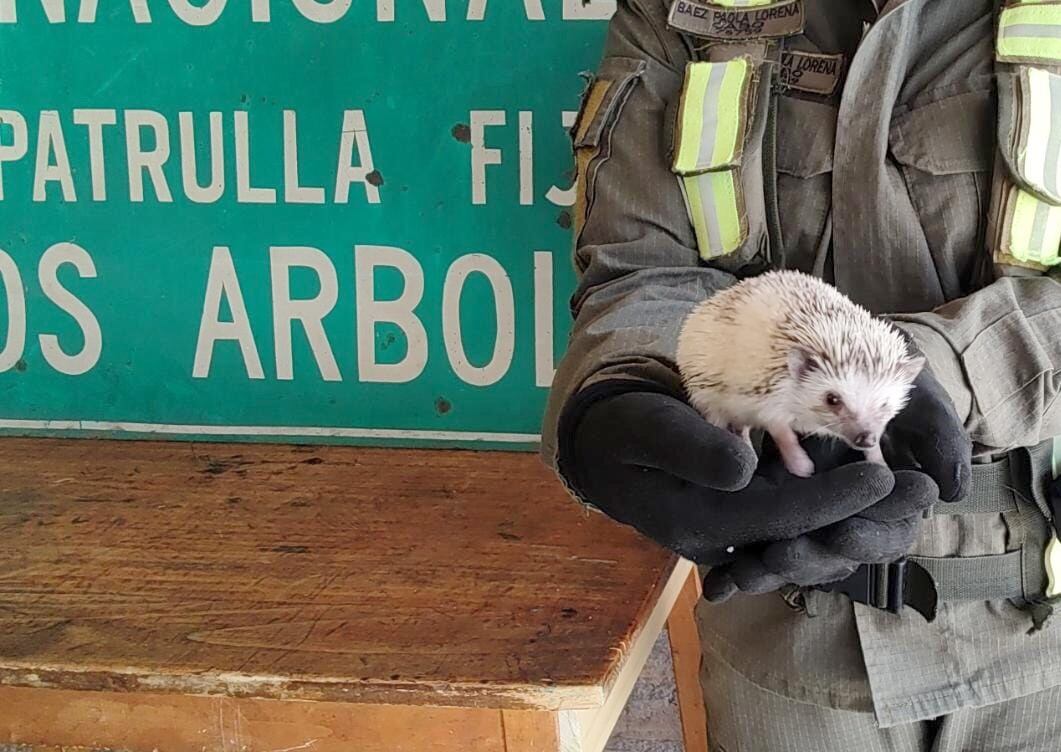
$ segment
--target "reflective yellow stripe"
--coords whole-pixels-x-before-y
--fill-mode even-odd
[[[1022,3],[1001,10],[997,40],[997,58],[1003,62],[1041,62],[1048,63],[1061,62],[1061,4]]]
[[[742,155],[746,113],[752,70],[749,58],[742,57],[723,63],[696,62],[688,65],[678,113],[673,171],[682,175],[727,168],[738,164]]]
[[[1001,251],[1022,262],[1030,262],[1046,266],[1056,265],[1061,259],[1058,252],[1061,241],[1061,208],[1042,201],[1033,195],[1014,185],[1008,187],[1009,195],[1004,203],[1005,211],[1013,213],[1006,225],[1009,237],[1003,237]]]
[[[708,260],[731,253],[740,248],[748,234],[746,219],[743,214],[743,203],[740,196],[740,182],[738,170],[732,169],[684,177],[680,178],[701,258]]]

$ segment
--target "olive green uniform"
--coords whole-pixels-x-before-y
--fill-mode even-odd
[[[1000,159],[999,91],[1009,91],[1015,72],[996,63],[997,7],[984,0],[893,0],[879,9],[869,0],[803,0],[799,30],[767,40],[749,38],[724,42],[689,31],[698,19],[669,19],[670,0],[624,0],[611,24],[604,57],[586,93],[573,136],[579,169],[575,260],[580,281],[571,301],[576,321],[568,352],[558,371],[544,428],[543,455],[555,466],[560,412],[588,386],[610,380],[638,380],[679,389],[673,359],[682,319],[698,301],[742,277],[772,267],[796,268],[823,277],[875,313],[892,314],[916,340],[963,417],[980,459],[1033,463],[1030,455],[1004,452],[1038,446],[1061,431],[1061,286],[1037,263],[1020,264],[992,247],[998,232],[992,194],[1009,163]],[[830,593],[814,593],[804,614],[777,595],[739,596],[720,607],[702,603],[697,611],[708,664],[727,668],[704,672],[710,714],[719,697],[773,697],[744,711],[753,726],[793,728],[803,702],[820,707],[799,738],[740,742],[739,713],[719,709],[715,733],[731,735],[725,750],[826,749],[837,730],[842,717],[855,729],[899,729],[895,749],[926,749],[923,722],[1037,696],[1051,725],[1045,730],[1029,717],[1021,727],[1030,734],[1061,729],[1061,693],[1044,692],[1061,684],[1061,618],[1033,632],[1028,610],[1016,599],[947,598],[931,624],[912,610],[897,616]],[[709,208],[719,216],[736,206],[741,234],[723,253],[708,247],[675,164],[683,87],[689,62],[732,59],[749,56],[762,79],[745,104],[734,204]],[[1041,551],[1049,527],[1013,510],[1041,499],[1044,481],[1040,450],[1038,471],[993,471],[982,479],[979,495],[1015,494],[1011,505],[943,509],[925,522],[915,554],[934,560],[1013,554],[1028,595],[1045,587]],[[1061,740],[1047,746],[942,746],[938,749],[1061,749]],[[810,75],[798,81],[801,56]],[[775,30],[789,23],[775,13]],[[787,59],[783,52],[814,53]]]

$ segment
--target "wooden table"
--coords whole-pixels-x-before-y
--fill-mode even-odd
[[[703,711],[697,680],[699,649],[691,611],[698,592],[690,565],[571,500],[537,458],[527,454],[242,445],[6,439],[0,450],[0,743],[171,752],[497,752],[600,751],[652,645],[668,618],[688,752],[706,751]]]

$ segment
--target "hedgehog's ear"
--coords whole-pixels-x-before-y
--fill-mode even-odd
[[[820,370],[821,366],[820,362],[812,353],[805,349],[800,347],[793,347],[788,354],[788,365],[790,373],[796,380],[801,380],[811,373]]]
[[[919,355],[911,355],[904,358],[899,365],[899,370],[900,378],[910,382],[913,382],[919,374],[926,363],[926,357]]]

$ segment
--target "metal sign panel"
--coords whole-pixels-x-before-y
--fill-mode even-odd
[[[0,0],[0,429],[3,433],[528,447],[536,441],[545,394],[567,334],[572,159],[567,135],[582,87],[577,73],[594,67],[614,0],[206,0]]]

